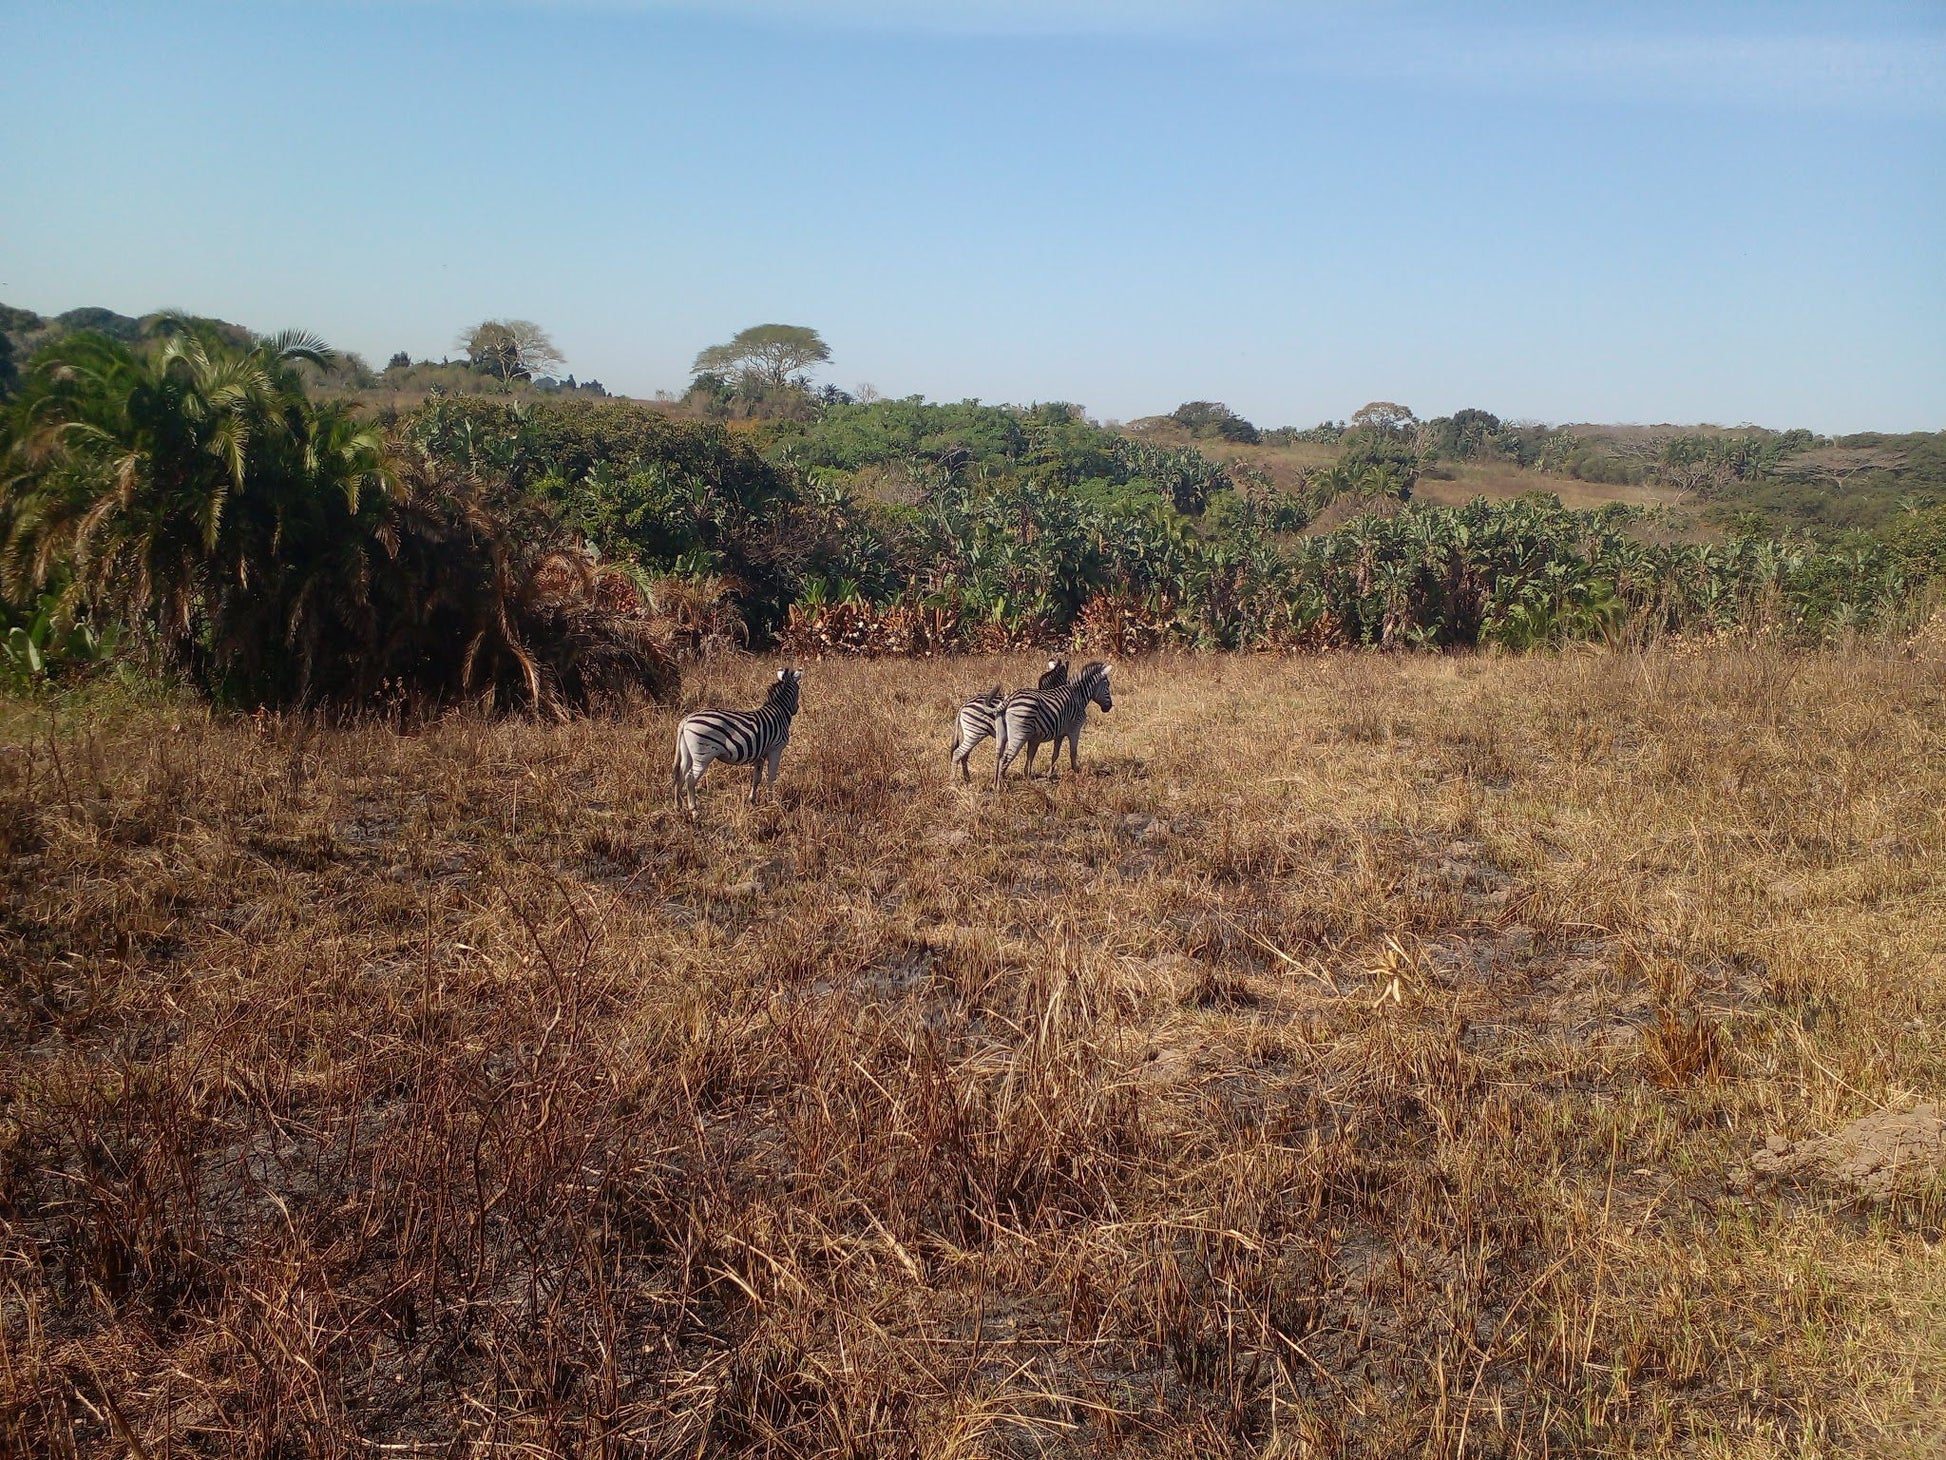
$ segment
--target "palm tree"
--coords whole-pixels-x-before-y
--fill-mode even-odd
[[[0,487],[5,539],[0,542],[0,584],[13,597],[39,589],[65,568],[71,594],[150,632],[163,653],[179,657],[193,638],[197,606],[227,581],[246,586],[268,566],[263,553],[278,540],[277,523],[301,485],[292,477],[314,451],[297,362],[330,363],[330,351],[309,335],[285,334],[239,350],[196,321],[175,317],[163,320],[164,338],[145,348],[82,332],[59,342],[37,357],[9,417]]]
[[[212,575],[210,610],[214,649],[242,680],[235,688],[246,696],[307,701],[320,686],[319,672],[326,660],[350,646],[370,644],[377,630],[371,589],[396,534],[397,496],[401,489],[390,448],[381,433],[357,420],[341,402],[311,406],[282,446],[291,458],[278,471],[260,470],[230,527],[230,571]]]

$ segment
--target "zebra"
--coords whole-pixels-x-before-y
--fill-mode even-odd
[[[801,671],[793,667],[779,670],[762,707],[746,711],[703,709],[684,717],[677,729],[672,778],[677,805],[685,804],[693,820],[697,814],[696,787],[711,764],[719,760],[731,765],[754,765],[750,801],[754,805],[767,768],[774,786],[793,718],[799,708]]]
[[[958,767],[963,782],[971,782],[969,766],[970,755],[981,741],[995,734],[995,720],[1006,698],[1002,685],[995,685],[991,690],[962,704],[957,711],[952,750],[952,764]],[[1057,688],[1067,683],[1068,661],[1064,658],[1049,659],[1038,681],[1038,688],[1043,691]]]
[[[1063,738],[1069,745],[1071,768],[1078,772],[1078,739],[1090,703],[1098,704],[1105,713],[1113,711],[1109,664],[1097,661],[1086,664],[1074,681],[1053,690],[1022,690],[1009,697],[994,718],[994,733],[998,742],[995,785],[1004,779],[1007,769],[1023,748],[1027,751],[1026,773],[1030,773],[1033,757],[1040,744],[1051,741],[1053,746],[1050,778],[1058,777],[1058,752]]]

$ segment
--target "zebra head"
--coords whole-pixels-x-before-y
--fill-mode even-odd
[[[1092,661],[1084,666],[1075,683],[1087,698],[1100,707],[1104,713],[1112,711],[1113,705],[1110,683],[1110,665],[1099,661]]]
[[[1068,682],[1068,661],[1064,658],[1052,658],[1048,662],[1038,681],[1037,688],[1044,691],[1062,687]]]
[[[782,709],[786,715],[793,716],[797,713],[800,704],[799,685],[801,670],[794,668],[787,668],[779,671],[768,693],[766,704]]]

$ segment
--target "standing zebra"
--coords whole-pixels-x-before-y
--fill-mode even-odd
[[[793,718],[799,707],[799,669],[780,669],[761,708],[745,711],[703,709],[686,716],[677,727],[673,775],[674,792],[679,805],[686,803],[692,819],[697,815],[696,787],[711,764],[718,760],[734,765],[754,764],[750,801],[754,804],[768,766],[769,779],[774,786]]]
[[[1033,757],[1040,744],[1051,741],[1053,745],[1050,778],[1058,777],[1058,753],[1062,739],[1067,739],[1072,770],[1078,771],[1078,739],[1090,703],[1098,704],[1105,713],[1113,711],[1109,665],[1098,661],[1085,664],[1075,681],[1052,690],[1022,690],[1009,697],[994,718],[994,733],[997,739],[996,784],[1004,779],[1007,769],[1023,748],[1027,751],[1026,773],[1030,773]]]
[[[968,762],[972,752],[982,740],[996,733],[996,719],[1005,700],[1005,693],[1000,685],[995,685],[991,690],[962,704],[957,712],[952,753],[952,764],[958,767],[963,783],[971,780]],[[1067,682],[1068,662],[1064,657],[1049,660],[1037,683],[1040,691],[1058,688]]]

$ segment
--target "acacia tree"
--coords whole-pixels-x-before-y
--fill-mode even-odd
[[[1849,447],[1836,444],[1800,452],[1786,463],[1792,472],[1829,486],[1842,493],[1854,477],[1864,472],[1895,469],[1905,464],[1904,453],[1886,451],[1875,447]]]
[[[517,319],[495,320],[489,319],[462,332],[457,341],[474,367],[505,382],[530,379],[536,375],[556,372],[567,362],[545,329],[531,321]]]
[[[692,375],[738,376],[773,389],[782,389],[811,366],[829,360],[831,352],[816,330],[808,327],[770,323],[746,328],[726,343],[711,346],[698,353],[692,366]]]

